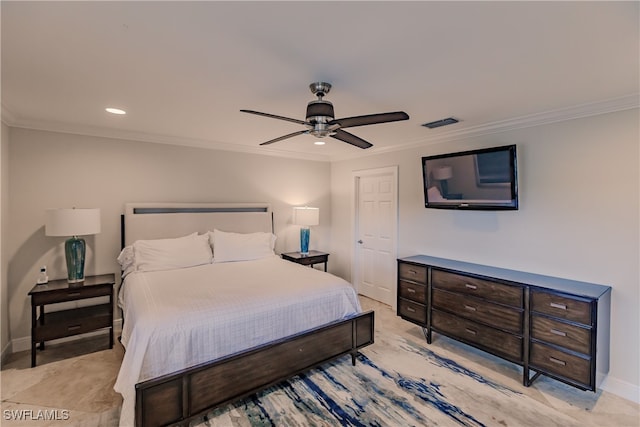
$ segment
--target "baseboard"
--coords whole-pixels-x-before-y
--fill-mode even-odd
[[[11,350],[11,342],[8,342],[2,350],[0,354],[0,364],[4,364],[5,361],[8,356],[12,353]]]
[[[635,385],[610,376],[607,376],[603,381],[600,387],[601,389],[638,404],[640,404],[640,386]]]
[[[16,353],[22,351],[31,351],[31,337],[28,336],[15,339],[11,341],[11,353]],[[105,330],[98,330],[96,331],[90,332],[77,336],[72,336],[50,341],[47,341],[47,344],[54,344],[74,341],[80,339],[100,335],[105,333]],[[122,319],[114,319],[114,335],[116,336],[122,331]],[[3,360],[4,358],[4,350],[3,352]]]

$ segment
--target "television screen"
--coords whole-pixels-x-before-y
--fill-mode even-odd
[[[439,155],[423,157],[422,161],[425,207],[432,208],[483,210],[518,210],[517,161],[515,145],[505,146]]]

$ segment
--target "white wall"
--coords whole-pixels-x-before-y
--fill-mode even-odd
[[[278,252],[299,250],[298,227],[291,225],[292,206],[307,205],[320,207],[321,225],[313,228],[311,247],[329,247],[330,189],[330,165],[325,162],[286,159],[268,156],[193,148],[11,128],[11,139],[9,149],[9,216],[7,233],[3,231],[2,238],[8,259],[8,289],[10,332],[12,342],[22,347],[28,342],[30,331],[30,303],[27,294],[35,282],[39,267],[47,264],[50,278],[65,278],[63,238],[44,236],[44,213],[46,208],[69,207],[95,207],[101,209],[102,230],[99,235],[87,237],[86,274],[120,272],[116,260],[120,248],[120,215],[126,202],[269,202],[273,210]]]
[[[5,245],[6,238],[2,237],[0,243],[0,352],[1,358],[9,354],[10,347],[8,298],[8,278],[7,280],[8,264],[7,249]],[[0,225],[0,236],[5,236],[8,229],[8,201],[9,169],[8,165],[9,159],[8,152],[10,131],[8,127],[2,122],[0,142]]]
[[[426,254],[512,269],[603,284],[612,286],[611,353],[610,375],[604,387],[633,400],[638,400],[640,359],[639,224],[639,128],[638,109],[432,145],[332,164],[332,258],[336,272],[345,277],[351,276],[351,235],[352,171],[395,165],[399,166],[399,223],[398,256]],[[516,211],[490,212],[424,209],[421,171],[421,156],[517,143],[518,154],[520,209]]]

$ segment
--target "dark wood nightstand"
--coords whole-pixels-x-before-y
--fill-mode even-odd
[[[36,367],[36,344],[39,343],[40,350],[44,350],[44,342],[65,337],[77,335],[109,327],[109,348],[113,348],[113,310],[115,274],[107,274],[95,276],[86,276],[84,282],[76,284],[69,284],[66,279],[52,280],[45,284],[35,285],[29,293],[31,300],[32,317],[31,338],[31,367]],[[109,296],[109,302],[47,313],[45,317],[45,305],[74,301],[105,296]],[[39,316],[37,316],[37,307],[39,307]]]
[[[314,264],[324,263],[324,271],[327,272],[328,253],[312,250],[310,250],[308,255],[304,255],[299,252],[295,252],[285,253],[281,254],[282,258],[289,261],[304,265],[310,265],[312,268]]]

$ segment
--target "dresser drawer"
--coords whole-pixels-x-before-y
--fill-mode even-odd
[[[513,360],[522,361],[522,338],[518,336],[475,323],[469,320],[436,310],[432,310],[432,327],[456,338],[479,345],[488,350],[496,354],[504,355]]]
[[[533,338],[550,343],[585,354],[589,354],[591,350],[591,329],[569,324],[544,317],[532,315],[531,334]]]
[[[534,369],[538,368],[549,373],[564,377],[586,385],[591,385],[591,363],[590,359],[583,358],[570,354],[561,351],[539,343],[532,343],[530,353],[530,366]]]
[[[432,300],[433,307],[445,310],[460,316],[492,326],[512,332],[518,333],[522,333],[523,327],[523,312],[517,309],[505,306],[494,304],[483,300],[446,291],[437,289],[433,289]]]
[[[423,304],[426,304],[426,285],[422,285],[404,281],[401,280],[399,283],[399,291],[400,297]]]
[[[592,325],[591,312],[591,303],[584,301],[537,290],[531,290],[531,310],[534,312],[542,313],[563,319],[569,320],[587,325]]]
[[[32,294],[32,304],[37,306],[38,305],[50,304],[62,302],[67,302],[75,300],[111,295],[113,284],[107,284],[103,286],[98,286],[82,287],[84,286],[71,287],[54,291],[41,293],[36,293]],[[39,285],[43,287],[47,285]]]
[[[411,264],[403,263],[399,263],[399,275],[400,279],[408,280],[412,281],[426,284],[427,272],[427,268],[423,266],[418,266]]]
[[[432,269],[432,287],[466,294],[519,308],[523,308],[523,297],[524,293],[522,287],[504,284],[492,281],[436,269]]]
[[[401,298],[399,298],[398,313],[401,317],[410,319],[420,324],[421,325],[426,326],[427,311],[425,305],[416,303],[412,301]]]

